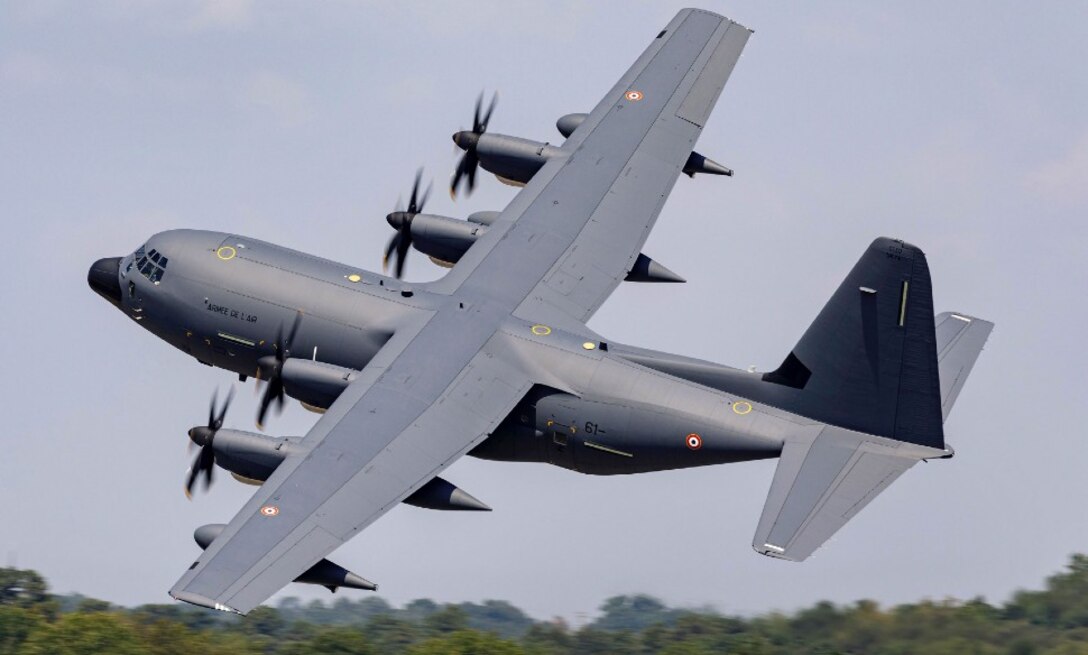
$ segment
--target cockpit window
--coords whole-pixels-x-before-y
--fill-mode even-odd
[[[145,253],[145,247],[142,246],[134,253],[132,261],[126,269],[126,274],[135,265],[136,269],[147,279],[157,285],[163,278],[168,259],[160,253],[153,249]]]

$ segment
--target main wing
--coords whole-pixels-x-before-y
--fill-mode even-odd
[[[682,10],[564,144],[564,156],[550,160],[447,276],[427,289],[458,298],[412,326],[400,328],[358,378],[342,394],[304,439],[302,451],[284,461],[170,592],[175,598],[214,608],[246,613],[386,512],[487,436],[524,396],[535,380],[519,365],[506,362],[489,347],[498,327],[510,314],[580,330],[632,266],[751,32],[745,28],[704,10]]]
[[[424,325],[398,332],[357,379],[338,398],[301,443],[303,451],[283,462],[169,593],[175,598],[199,605],[245,614],[445,469],[462,454],[484,439],[522,398],[532,384],[524,374],[492,354],[488,343],[493,333],[476,312],[432,313]]]
[[[431,287],[444,293],[465,292],[505,300],[516,308],[515,315],[530,321],[548,316],[576,327],[590,318],[631,269],[694,145],[751,32],[747,28],[708,11],[685,9],[676,16],[563,145],[562,154],[545,165],[450,272]]]

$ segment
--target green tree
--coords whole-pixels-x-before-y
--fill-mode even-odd
[[[469,627],[478,630],[492,632],[507,638],[518,638],[523,636],[533,624],[533,620],[521,610],[505,601],[487,600],[481,604],[469,603],[462,603],[458,606],[467,614]]]
[[[371,642],[377,652],[385,654],[403,653],[410,646],[421,639],[422,635],[415,624],[387,615],[379,615],[369,620],[365,625],[363,631]]]
[[[20,655],[98,655],[106,653],[113,655],[143,655],[147,649],[128,620],[117,614],[107,613],[71,613],[62,616],[53,624],[44,624],[28,636],[19,651]]]
[[[646,595],[632,595],[630,596],[618,596],[607,599],[600,607],[602,616],[593,623],[593,627],[598,630],[613,631],[638,631],[656,623],[670,623],[674,620],[677,613],[667,608],[659,599]]]
[[[36,610],[19,607],[0,605],[0,653],[15,653],[29,635],[43,628],[46,619]]]
[[[426,616],[422,623],[427,633],[441,635],[468,629],[468,615],[463,609],[454,605],[446,605],[439,610]]]
[[[436,637],[430,638],[413,646],[407,651],[409,655],[522,655],[525,651],[516,643],[493,634],[472,630],[461,630]]]
[[[0,607],[9,606],[35,610],[45,617],[52,618],[56,616],[58,609],[58,602],[49,594],[46,580],[36,571],[11,568],[0,568]]]
[[[359,629],[339,626],[332,626],[322,629],[307,641],[289,644],[277,651],[277,655],[371,655],[378,652],[373,649],[364,635]]]
[[[563,655],[571,653],[574,641],[565,622],[560,619],[547,623],[537,623],[532,625],[522,639],[522,643],[527,653],[535,655]]]

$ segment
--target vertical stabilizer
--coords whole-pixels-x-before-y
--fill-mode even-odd
[[[880,238],[873,242],[779,368],[764,375],[764,381],[799,390],[787,409],[818,420],[853,430],[943,450],[944,446],[941,403],[930,274],[924,253],[917,247],[899,240]]]

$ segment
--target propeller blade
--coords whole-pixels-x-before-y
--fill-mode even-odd
[[[234,387],[232,386],[229,390],[223,406],[216,417],[213,423],[210,424],[215,431],[221,428],[226,414],[234,397]],[[214,402],[214,396],[213,398],[213,404]]]
[[[206,425],[211,426],[215,423],[215,410],[217,402],[217,394],[218,390],[217,389],[213,391],[213,395],[210,402],[207,422]]]
[[[475,131],[479,133],[486,132],[491,116],[497,104],[498,92],[494,92],[493,96],[487,111],[482,120],[480,125],[480,129]],[[482,91],[480,97],[482,100]]]
[[[214,466],[214,451],[209,443],[201,449],[200,458],[200,463],[204,476],[204,480],[205,490],[209,489],[213,480]]]
[[[289,355],[291,347],[301,323],[302,317],[302,313],[300,309],[296,314],[291,329],[284,344],[284,348],[282,354],[282,359],[286,359]]]
[[[401,232],[398,230],[389,241],[384,252],[382,265],[383,267],[383,272],[387,272],[390,258],[395,251],[399,251],[399,243],[401,236]]]
[[[417,172],[413,184],[410,196],[407,212],[410,214],[416,213],[420,210],[417,207],[417,197],[422,174],[422,168],[417,170]]]
[[[194,486],[197,477],[199,473],[199,469],[198,467],[201,457],[202,456],[198,453],[189,470],[184,489],[185,489],[185,494],[187,498],[191,499]]]
[[[450,193],[451,199],[455,199],[457,188],[463,175],[465,174],[467,166],[467,160],[470,155],[466,151],[459,160],[458,164],[451,178],[450,187]]]
[[[407,257],[412,241],[411,228],[411,224],[414,214],[408,214],[406,220],[402,222],[400,229],[398,230],[396,255],[397,259],[395,266],[395,278],[402,279]]]
[[[479,134],[483,131],[480,115],[484,93],[482,90],[477,99],[474,112],[472,132]]]
[[[452,179],[450,189],[451,197],[455,199],[458,186],[463,178],[467,178],[469,191],[474,187],[476,170],[478,166],[478,160],[473,149],[466,151],[459,162]]]
[[[418,213],[422,213],[431,193],[433,186],[433,181],[429,182],[428,186],[425,190],[420,200],[418,209]]]
[[[267,389],[261,399],[257,419],[257,425],[259,429],[263,430],[268,410],[273,401],[277,401],[277,409],[282,409],[283,403],[283,390],[278,371],[277,371],[274,378],[269,381]]]

